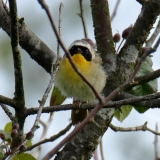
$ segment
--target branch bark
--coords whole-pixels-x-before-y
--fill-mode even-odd
[[[14,108],[16,108],[16,104],[14,100],[9,98],[2,95],[0,95],[0,103],[3,103],[10,106]]]
[[[106,113],[106,109],[101,109],[98,113],[93,122],[89,122],[75,137],[73,137],[71,141],[65,145],[65,146],[57,155],[55,159],[56,160],[68,159],[85,160],[89,160],[92,156],[93,153],[97,147],[101,139],[101,136],[104,134],[108,127],[112,118],[114,111],[114,109],[107,109],[107,111]]]
[[[16,0],[9,0],[10,16],[11,25],[10,30],[11,40],[11,44],[13,56],[14,67],[15,85],[15,95],[13,100],[14,100],[16,104],[15,113],[16,121],[12,121],[13,125],[16,123],[20,124],[19,125],[18,138],[13,138],[11,145],[11,147],[12,149],[18,146],[23,140],[23,129],[25,116],[24,111],[25,113],[25,105],[24,90],[23,83],[22,66],[21,55],[19,45],[19,35],[18,24],[17,11],[17,7]]]
[[[127,94],[127,96],[123,94],[124,95],[118,97],[124,98],[122,100],[111,102],[107,103],[103,108],[116,108],[117,106],[126,105],[130,105],[134,104],[135,106],[138,105],[145,107],[152,108],[160,108],[160,94],[159,92],[157,93],[151,94],[137,97],[133,95]],[[42,111],[44,113],[48,113],[58,111],[64,111],[68,110],[77,109],[71,104],[64,104],[66,105],[62,105],[52,106],[44,107]],[[26,111],[26,116],[33,115],[37,113],[38,109],[39,108],[33,107],[35,108],[28,108]],[[92,104],[82,104],[81,108],[84,109],[94,109],[94,108],[96,104],[94,103]]]
[[[105,68],[107,68],[107,72],[108,76],[107,83],[108,85],[112,80],[113,74],[115,73],[116,69],[116,57],[115,53],[116,53],[114,46],[114,42],[113,41],[111,25],[109,9],[108,1],[106,0],[91,0],[91,7],[93,23],[95,36],[97,44],[97,49],[100,53],[103,60],[104,69]]]

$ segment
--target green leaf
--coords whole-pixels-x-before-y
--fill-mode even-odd
[[[14,156],[12,160],[35,160],[37,159],[30,154],[26,153],[21,153],[23,154],[19,154],[15,156]]]
[[[139,113],[143,113],[149,109],[147,107],[137,106],[133,106],[135,110],[139,112]]]
[[[145,60],[143,61],[147,63],[152,67],[153,63],[151,58],[149,57],[151,56],[147,56]]]
[[[3,139],[2,137],[4,137],[4,140],[10,143],[11,142],[11,138],[10,133],[9,133],[4,130],[0,130],[0,137]]]
[[[4,130],[9,133],[13,132],[12,131],[12,122],[8,122],[5,126]]]
[[[147,57],[142,63],[138,72],[136,76],[141,76],[147,74],[145,73],[149,73],[153,71],[152,67],[152,63],[151,62],[150,63],[151,59],[150,57]]]
[[[66,98],[66,97],[62,95],[60,90],[55,86],[54,86],[51,97],[50,101],[50,105],[54,106],[55,105],[59,105],[63,103]]]
[[[27,148],[28,147],[32,146],[32,141],[31,140],[27,140],[26,143]]]
[[[132,109],[132,106],[131,105],[124,105],[121,107],[121,111],[119,111],[118,109],[115,111],[114,115],[121,123],[130,113]],[[121,112],[122,111],[122,112]]]
[[[2,160],[4,156],[4,153],[1,147],[0,148],[0,160]]]
[[[148,82],[137,86],[132,88],[132,89],[130,93],[134,95],[139,96],[150,94],[157,92],[158,87],[157,80],[158,79],[154,79],[154,80]],[[151,59],[149,56],[147,57],[146,58],[141,65],[141,66],[137,74],[137,76],[142,76],[148,73],[153,72],[152,66],[153,64]],[[139,106],[133,106],[135,110],[139,112],[139,113],[143,113],[149,109],[147,107]]]
[[[155,93],[157,90],[157,86],[158,88],[157,83],[157,79],[154,80],[147,83],[142,84],[138,86],[132,88],[131,93],[132,94],[138,96],[147,95],[148,94]]]

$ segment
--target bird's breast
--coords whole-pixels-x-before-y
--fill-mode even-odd
[[[76,72],[71,65],[68,59],[69,58],[64,57],[61,62],[60,67],[57,73],[55,80],[55,85],[57,86],[64,96],[68,97],[72,97],[76,100],[78,100],[85,101],[94,99],[94,94],[90,87],[86,84]],[[102,73],[104,78],[101,77],[102,68],[99,67],[99,64],[97,64],[91,61],[87,61],[81,54],[76,54],[72,56],[72,59],[75,64],[77,67],[86,78],[94,85],[96,89],[100,92],[104,86],[103,82],[101,85],[101,78],[103,79],[105,78],[105,74]],[[100,86],[97,84],[100,83]]]
[[[85,59],[81,54],[76,54],[72,56],[72,59],[77,68],[84,74],[86,75],[88,70],[89,70],[90,66],[90,62],[89,62],[86,60]],[[70,63],[68,59],[69,58],[64,58],[61,64],[60,69],[61,71],[62,69],[64,73],[62,74],[67,74],[71,79],[73,76],[73,80],[81,79],[74,69],[73,68]]]

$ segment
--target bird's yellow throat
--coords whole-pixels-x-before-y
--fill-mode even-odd
[[[60,69],[63,75],[65,75],[69,77],[70,81],[76,81],[82,79],[79,76],[72,67],[67,57],[63,59],[61,65],[60,64]],[[90,65],[90,62],[85,59],[81,53],[78,53],[74,55],[73,54],[72,59],[73,61],[81,72],[84,74],[86,74],[88,69],[89,69]]]

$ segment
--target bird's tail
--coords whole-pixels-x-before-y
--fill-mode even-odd
[[[73,125],[75,125],[81,122],[87,117],[88,113],[88,109],[74,109],[76,110],[72,110],[71,114],[71,118]]]

